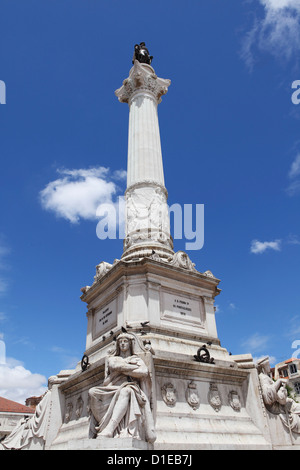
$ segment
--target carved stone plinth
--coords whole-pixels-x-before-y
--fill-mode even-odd
[[[67,450],[118,450],[122,451],[129,450],[153,450],[153,445],[143,441],[133,438],[123,438],[119,439],[107,438],[102,438],[100,439],[90,439],[70,440],[67,445]]]
[[[118,261],[108,270],[95,280],[92,286],[85,290],[81,299],[88,304],[88,329],[86,345],[86,353],[91,359],[94,352],[99,359],[106,352],[103,347],[109,344],[112,338],[122,327],[128,325],[131,330],[139,333],[142,329],[149,333],[149,328],[159,342],[161,335],[168,336],[173,339],[164,347],[164,341],[160,342],[162,348],[166,347],[170,354],[178,349],[176,337],[185,336],[195,338],[194,345],[187,348],[188,354],[193,356],[201,345],[209,341],[219,344],[215,320],[214,299],[220,292],[218,288],[219,280],[213,276],[198,272],[185,252],[178,252],[167,261],[157,260],[151,257],[147,257],[135,262]],[[145,328],[141,325],[148,321]]]

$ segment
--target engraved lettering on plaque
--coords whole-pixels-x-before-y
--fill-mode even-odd
[[[114,300],[107,304],[102,308],[96,311],[94,319],[94,331],[95,337],[105,333],[109,329],[113,328],[117,322],[117,317],[116,298]]]
[[[164,320],[177,321],[181,323],[186,323],[190,325],[202,326],[202,318],[201,303],[200,299],[189,297],[185,297],[171,293],[167,292],[162,292],[162,313],[161,318]]]

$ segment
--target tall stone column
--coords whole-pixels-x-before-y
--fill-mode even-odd
[[[129,76],[115,93],[120,102],[129,104],[128,154],[127,173],[127,188],[125,194],[126,205],[124,250],[122,257],[126,261],[150,256],[154,253],[164,260],[173,256],[173,244],[170,234],[170,224],[167,200],[167,191],[165,187],[157,107],[161,100],[162,95],[166,94],[171,81],[157,77],[153,68],[148,64],[135,60]]]

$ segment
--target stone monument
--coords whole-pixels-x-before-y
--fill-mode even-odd
[[[278,396],[265,399],[270,395],[265,385],[268,381],[255,366],[251,355],[232,356],[221,346],[216,327],[214,301],[220,292],[218,279],[208,270],[200,273],[185,251],[174,251],[167,202],[157,109],[170,85],[170,80],[159,78],[152,67],[152,58],[143,42],[134,47],[133,65],[122,85],[115,93],[121,103],[127,103],[129,107],[128,154],[126,201],[126,232],[122,256],[112,263],[104,262],[98,264],[92,285],[82,288],[81,300],[87,304],[87,326],[86,347],[81,361],[74,370],[61,372],[49,379],[49,390],[39,406],[39,414],[29,426],[30,433],[24,441],[17,434],[25,431],[18,427],[13,438],[2,443],[5,449],[16,448],[23,442],[22,448],[67,449],[129,449],[152,450],[237,449],[268,449],[300,445],[299,412],[297,406],[282,399],[277,408]],[[276,426],[275,430],[269,415],[276,409]]]

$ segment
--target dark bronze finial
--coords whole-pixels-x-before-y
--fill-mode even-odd
[[[141,63],[145,63],[151,65],[151,64],[153,57],[154,56],[150,56],[149,53],[148,49],[146,47],[144,42],[142,42],[138,45],[137,43],[134,47],[134,53],[132,62],[133,64],[135,60],[137,60]]]

